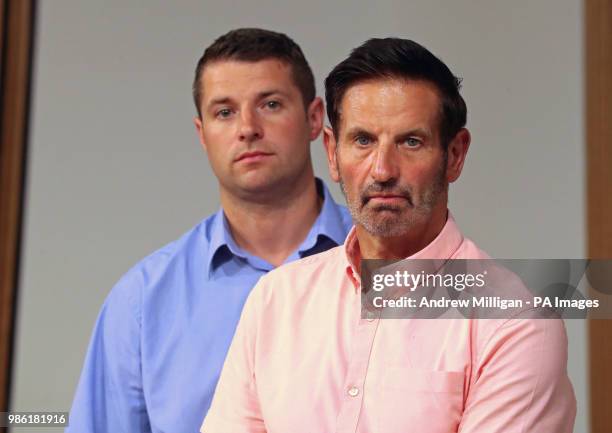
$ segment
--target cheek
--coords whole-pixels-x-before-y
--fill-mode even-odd
[[[339,173],[345,188],[346,192],[349,196],[355,196],[359,194],[362,189],[366,186],[368,170],[364,166],[363,164],[353,164],[346,161],[339,160],[338,165]]]
[[[221,158],[219,153],[217,149],[212,149],[212,152],[209,146],[207,154],[208,159],[210,167],[216,176],[221,178],[225,177],[225,174],[229,172],[230,169],[225,161]]]
[[[403,172],[407,173],[406,174],[405,179],[410,183],[414,185],[421,185],[427,183],[431,177],[431,174],[427,167],[420,166],[416,165],[418,166],[413,166]]]
[[[304,134],[302,128],[297,124],[289,122],[285,122],[276,124],[269,128],[266,132],[266,136],[271,139],[277,142],[282,143],[290,143],[299,142],[303,141]]]
[[[303,124],[294,121],[284,120],[285,121],[268,124],[264,134],[263,142],[275,148],[279,152],[278,156],[288,161],[288,163],[301,161],[309,155],[310,151],[310,142],[309,133]]]
[[[217,136],[222,132],[228,133],[226,132],[232,128],[233,120],[229,119],[221,120],[211,116],[207,116],[203,121],[202,130],[205,135]]]
[[[219,141],[218,137],[212,136],[204,136],[206,143],[206,153],[210,166],[217,175],[221,175],[231,169],[232,154],[232,149],[229,143],[221,141]]]
[[[413,161],[409,164],[405,164],[401,169],[403,181],[411,185],[416,188],[421,189],[426,188],[434,182],[440,172],[443,161],[435,159],[436,160],[417,161]]]
[[[289,117],[285,117],[270,123],[268,129],[269,135],[274,135],[274,137],[284,141],[298,142],[309,141],[309,135],[308,126],[302,118]]]
[[[375,156],[374,154],[367,154],[347,152],[342,155],[342,157],[339,162],[342,170],[347,173],[347,175],[351,177],[352,183],[359,186],[367,182],[370,174]]]
[[[235,141],[236,134],[235,127],[232,123],[228,122],[225,124],[215,123],[208,125],[207,129],[203,129],[202,135],[210,151],[217,152],[221,149],[228,149],[231,143]]]
[[[270,128],[273,128],[277,131],[281,131],[285,134],[291,134],[295,136],[306,134],[309,130],[309,124],[306,115],[303,110],[297,107],[286,107],[285,111],[273,114],[273,115],[264,118]]]

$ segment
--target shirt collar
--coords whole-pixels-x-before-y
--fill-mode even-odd
[[[313,224],[307,236],[298,249],[298,253],[303,253],[315,247],[318,241],[320,236],[324,236],[330,239],[337,245],[342,245],[345,239],[346,230],[343,221],[343,215],[338,204],[334,200],[324,182],[320,178],[315,178],[318,195],[323,197],[323,201],[320,213]]]
[[[323,197],[323,201],[320,212],[304,241],[299,246],[297,252],[301,255],[316,246],[321,236],[327,237],[337,245],[341,245],[344,242],[346,230],[343,221],[343,215],[338,204],[334,200],[324,182],[320,178],[315,178],[316,186],[318,195]],[[215,263],[215,258],[224,250],[235,256],[247,259],[249,255],[236,244],[231,234],[228,223],[222,208],[221,207],[213,216],[210,228],[210,233],[209,254],[206,265],[206,274],[210,276],[210,272],[214,269]]]
[[[210,227],[210,232],[209,253],[206,265],[208,276],[214,267],[215,258],[219,256],[222,250],[227,250],[235,255],[236,255],[235,248],[233,252],[231,246],[236,246],[233,240],[222,207],[213,215]],[[238,251],[238,256],[242,257],[244,256],[242,252]]]
[[[453,256],[463,241],[464,239],[450,211],[448,211],[448,215],[446,223],[441,231],[434,240],[422,249],[405,259],[447,259]],[[361,259],[358,239],[356,233],[355,227],[353,227],[348,234],[344,244],[344,249],[347,262],[346,265],[346,272],[356,289],[360,290],[360,275],[356,272],[357,267],[356,265]]]

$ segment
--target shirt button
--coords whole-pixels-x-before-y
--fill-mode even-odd
[[[359,390],[358,388],[353,386],[347,391],[348,393],[351,397],[355,397],[359,394]]]

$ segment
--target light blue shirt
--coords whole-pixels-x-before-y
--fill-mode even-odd
[[[232,239],[224,214],[221,210],[200,223],[180,238],[145,258],[123,276],[111,291],[102,307],[96,322],[70,415],[67,432],[158,433],[197,433],[211,402],[215,387],[246,298],[258,279],[273,268],[271,264],[242,250]],[[317,179],[317,186],[324,199],[321,211],[306,238],[295,252],[287,258],[287,262],[318,253],[343,243],[352,223],[346,208],[337,205],[322,182]]]

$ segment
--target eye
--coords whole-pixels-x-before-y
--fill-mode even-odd
[[[413,148],[420,146],[422,143],[423,142],[419,139],[414,137],[408,137],[402,142],[406,147]]]
[[[228,118],[230,117],[232,113],[231,109],[227,108],[221,108],[223,109],[219,109],[215,114],[215,117],[223,119]]]
[[[356,144],[357,144],[360,146],[368,146],[372,141],[370,137],[363,135],[357,135],[354,140]]]
[[[268,109],[274,111],[279,109],[281,106],[280,102],[276,100],[271,100],[266,102],[265,103],[264,107]]]

